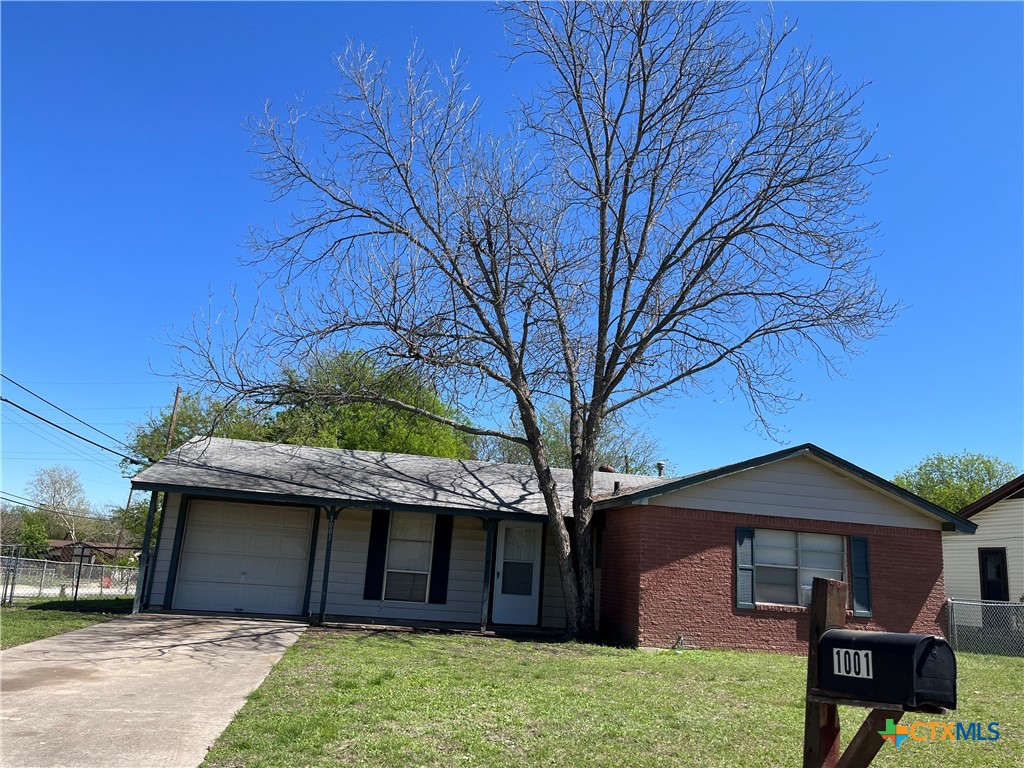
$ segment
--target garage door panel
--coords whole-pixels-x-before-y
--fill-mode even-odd
[[[248,531],[242,530],[233,530],[221,528],[217,530],[215,552],[227,552],[244,551],[248,548],[250,536]]]
[[[281,536],[279,542],[279,555],[286,557],[300,558],[305,560],[307,556],[309,543],[309,532],[303,534],[292,535],[286,534]]]
[[[222,502],[193,502],[189,509],[174,602],[174,608],[258,613],[298,614],[301,610],[305,593],[313,510]]]
[[[194,607],[209,604],[218,606],[207,610],[216,610],[235,611],[243,606],[243,584],[218,584],[186,580],[178,583],[175,604],[184,607]]]
[[[203,581],[235,583],[239,581],[239,575],[244,572],[247,564],[247,558],[242,556],[199,552],[189,554],[187,560],[183,558],[182,565],[185,569],[183,573],[185,578],[191,581]]]
[[[249,545],[249,553],[256,555],[261,555],[276,556],[280,554],[280,539],[283,534],[270,530],[265,531],[252,531]]]
[[[288,614],[295,614],[301,611],[302,596],[291,590],[271,586],[253,585],[249,584],[244,588],[244,600],[247,605],[255,604],[265,606],[262,611],[267,613]]]
[[[304,581],[306,574],[308,570],[307,563],[296,561],[283,561],[278,564],[277,571],[278,583],[292,583],[301,579]]]

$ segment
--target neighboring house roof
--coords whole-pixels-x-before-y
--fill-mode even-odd
[[[117,544],[112,542],[99,542],[79,540],[48,540],[48,546],[51,548],[61,548],[69,546],[82,545],[97,549],[108,549],[113,550],[118,548]]]
[[[136,476],[131,483],[136,490],[155,490],[215,496],[243,497],[306,504],[329,505],[349,504],[394,509],[448,509],[470,513],[546,515],[546,507],[531,466],[373,452],[307,447],[212,438],[195,438]],[[594,476],[594,492],[600,494],[612,493],[617,482],[623,490],[656,485],[665,478],[598,472]],[[571,471],[555,469],[554,473],[565,515],[571,515]]]
[[[733,474],[800,456],[808,457],[831,466],[837,470],[911,506],[924,514],[942,521],[948,529],[968,533],[975,533],[976,525],[896,485],[810,443],[806,443],[752,459],[659,483],[654,490],[642,489],[599,498],[596,504],[597,508],[613,508],[632,503],[638,503],[645,499],[690,487]]]
[[[959,511],[958,516],[965,518],[969,518],[1003,500],[1024,494],[1024,473]]]
[[[395,509],[444,509],[474,514],[543,515],[548,514],[532,466],[360,451],[307,447],[212,438],[195,438],[136,476],[131,483],[134,489],[307,504],[368,506]],[[976,525],[809,443],[742,462],[680,478],[666,478],[595,471],[593,489],[598,508],[621,507],[739,472],[797,456],[809,456],[867,484],[960,531],[973,534]],[[552,469],[565,515],[572,514],[571,470]]]

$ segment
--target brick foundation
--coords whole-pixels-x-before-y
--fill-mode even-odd
[[[671,647],[681,634],[684,647],[755,650],[806,654],[808,626],[807,609],[793,606],[760,606],[752,611],[735,608],[735,528],[741,526],[868,537],[873,617],[847,617],[850,628],[945,635],[943,568],[940,531],[749,515],[654,506],[640,506],[606,512],[601,592],[602,632],[609,641],[642,646]]]

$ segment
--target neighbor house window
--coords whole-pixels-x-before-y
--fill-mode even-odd
[[[757,529],[755,533],[754,558],[754,575],[756,602],[761,603],[770,603],[805,606],[810,604],[813,579],[817,577],[845,581],[845,541],[843,536],[764,529]]]
[[[421,513],[393,512],[391,516],[385,574],[384,599],[413,602],[426,602],[430,569],[435,516]]]

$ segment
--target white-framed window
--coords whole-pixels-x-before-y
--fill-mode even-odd
[[[846,566],[845,537],[837,535],[797,532],[757,528],[754,549],[755,592],[757,602],[806,606],[810,604],[813,579],[817,577],[846,581]]]
[[[385,572],[385,579],[383,596],[385,600],[412,602],[423,602],[427,600],[434,530],[435,516],[430,514],[403,512],[393,512],[391,516]]]

